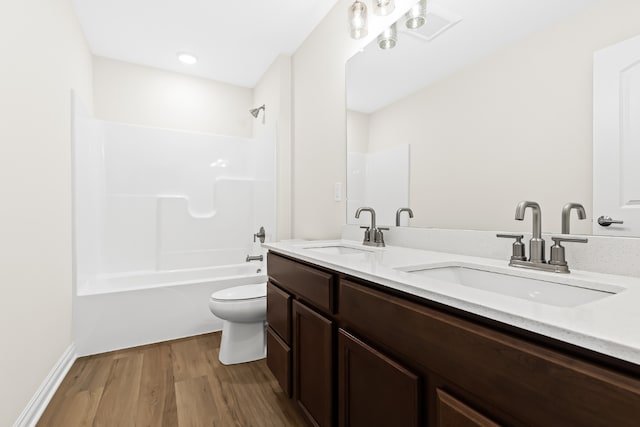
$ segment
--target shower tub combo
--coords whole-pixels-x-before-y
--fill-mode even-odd
[[[253,235],[263,225],[271,236],[275,225],[275,132],[263,132],[262,138],[223,136],[129,125],[98,120],[90,116],[78,102],[74,100],[73,141],[74,163],[74,284],[73,317],[74,338],[78,355],[88,355],[220,330],[223,322],[211,314],[208,304],[211,293],[228,287],[266,282],[264,262],[245,262],[246,256],[264,254],[259,243],[253,243]]]

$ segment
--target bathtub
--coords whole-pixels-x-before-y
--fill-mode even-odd
[[[266,282],[267,278],[263,263],[247,263],[204,268],[163,271],[145,271],[100,276],[79,285],[73,301],[74,329],[74,338],[78,355],[83,356],[222,330],[222,320],[217,318],[209,311],[208,300],[211,293],[228,287]]]

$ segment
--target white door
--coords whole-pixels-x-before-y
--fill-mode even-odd
[[[594,102],[593,219],[593,234],[619,236],[640,236],[640,35],[596,52],[594,56]],[[615,221],[606,227],[607,217]]]

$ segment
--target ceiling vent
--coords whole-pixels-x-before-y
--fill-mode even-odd
[[[439,36],[462,20],[462,17],[453,13],[438,5],[431,4],[427,11],[426,20],[425,24],[415,30],[410,30],[402,26],[403,32],[424,41],[429,42]]]

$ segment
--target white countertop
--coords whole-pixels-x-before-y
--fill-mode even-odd
[[[640,365],[640,278],[572,270],[570,274],[549,273],[508,267],[508,261],[393,246],[378,248],[364,246],[359,242],[344,240],[318,241],[302,241],[298,240],[263,244],[270,250],[407,293],[517,327]],[[598,300],[573,307],[559,307],[430,278],[400,270],[410,266],[431,267],[445,265],[475,267],[484,270],[578,286],[587,286],[591,283],[600,288],[622,290]],[[328,246],[342,246],[364,249],[368,251],[342,255],[332,255],[309,249]]]

